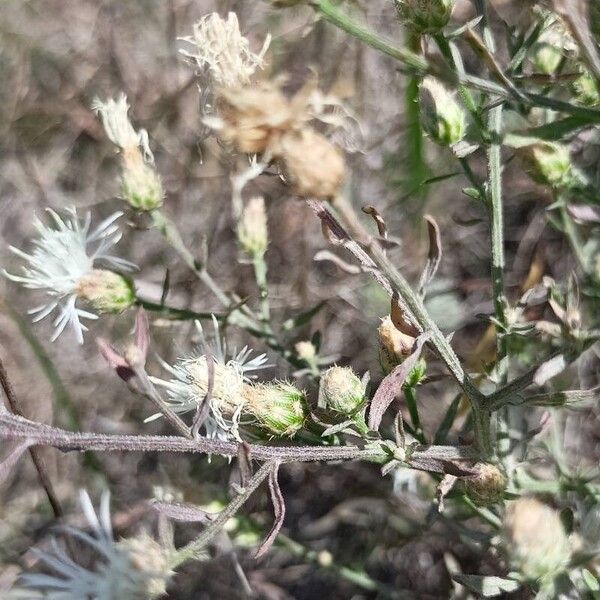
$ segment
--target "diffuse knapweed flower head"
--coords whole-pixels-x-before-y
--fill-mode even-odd
[[[464,478],[464,482],[466,493],[477,506],[486,506],[494,504],[502,500],[507,483],[507,477],[498,466],[490,463],[477,463],[474,467],[475,473],[473,476]]]
[[[438,32],[445,27],[449,20],[454,6],[455,0],[395,0],[397,11],[401,19],[413,28],[419,33],[434,33]]]
[[[160,177],[154,167],[154,160],[149,144],[147,132],[143,129],[136,132],[131,123],[128,114],[129,106],[125,95],[121,94],[117,99],[110,99],[105,102],[96,99],[91,108],[99,114],[108,137],[114,144],[120,148],[122,155],[121,193],[124,200],[134,209],[144,211],[150,211],[159,207],[163,203],[164,193]]]
[[[558,512],[535,498],[522,498],[509,505],[504,522],[504,541],[507,553],[512,566],[520,572],[526,579],[549,581],[567,565],[571,555],[571,548],[569,539],[564,529]]]
[[[265,55],[270,44],[270,35],[267,36],[260,51],[256,53],[252,52],[248,39],[241,34],[236,13],[230,12],[225,20],[216,13],[208,14],[193,25],[193,36],[179,38],[193,47],[192,51],[180,50],[181,54],[192,61],[201,69],[207,69],[215,85],[227,88],[236,88],[247,85],[258,68],[262,68]]]
[[[83,333],[87,328],[79,321],[83,318],[96,319],[96,314],[77,306],[77,301],[82,300],[99,313],[118,312],[132,305],[136,297],[131,282],[121,274],[98,268],[98,263],[111,269],[129,270],[135,267],[132,263],[112,255],[108,252],[120,239],[121,235],[115,222],[121,214],[117,212],[99,224],[95,229],[90,230],[92,216],[88,212],[83,220],[79,219],[74,208],[67,210],[64,218],[48,208],[52,223],[48,227],[37,218],[33,222],[40,236],[33,242],[33,251],[28,254],[14,247],[10,249],[26,261],[21,274],[3,273],[10,279],[30,289],[42,290],[51,298],[48,302],[30,311],[36,323],[56,310],[60,313],[53,323],[56,329],[52,339],[56,339],[69,324],[72,328],[79,343],[83,343]]]
[[[218,322],[214,320],[215,335],[211,345],[206,344],[201,326],[197,323],[202,342],[199,348],[192,354],[181,358],[172,366],[164,363],[165,368],[172,374],[173,378],[167,381],[152,376],[153,383],[165,388],[167,392],[167,402],[176,413],[184,413],[195,411],[199,404],[206,399],[212,371],[212,389],[209,400],[209,412],[203,424],[208,437],[240,440],[239,425],[244,404],[244,384],[249,382],[253,373],[266,366],[267,356],[262,354],[250,359],[252,351],[246,347],[228,356],[226,345],[219,335]],[[212,369],[208,364],[212,360]]]
[[[92,534],[70,527],[64,529],[98,556],[92,568],[83,567],[71,557],[53,540],[51,553],[36,552],[41,562],[57,574],[25,574],[22,579],[22,585],[28,590],[43,593],[42,597],[59,600],[80,600],[87,598],[98,600],[126,599],[131,600],[147,600],[158,598],[165,593],[167,584],[173,573],[169,566],[170,552],[147,535],[114,542],[110,518],[108,493],[103,496],[99,513],[95,512],[87,493],[81,492],[81,503],[86,517],[92,530]]]
[[[273,436],[284,437],[291,437],[302,428],[308,415],[308,407],[305,393],[288,382],[271,382],[262,384],[245,384],[243,392],[245,402],[243,412],[253,417],[257,425]]]
[[[354,372],[351,367],[343,367],[335,366],[328,369],[323,375],[320,382],[318,402],[319,408],[329,411],[349,416],[356,414],[365,403],[365,384]]]
[[[419,89],[419,100],[422,125],[433,141],[441,145],[451,146],[461,141],[466,133],[466,120],[465,113],[452,94],[444,87],[442,83],[433,77],[428,76],[423,79]]]

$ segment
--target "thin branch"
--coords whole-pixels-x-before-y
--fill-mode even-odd
[[[28,448],[31,457],[38,475],[41,484],[45,492],[54,514],[57,519],[63,516],[63,511],[60,503],[57,497],[42,458],[37,448]],[[5,394],[10,408],[14,415],[24,418],[24,414],[20,406],[20,403],[15,393],[2,360],[0,358],[0,382]]]

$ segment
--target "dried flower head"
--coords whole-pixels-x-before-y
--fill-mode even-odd
[[[415,29],[418,33],[435,33],[440,31],[448,23],[454,6],[455,0],[395,0],[396,8],[400,18]]]
[[[242,212],[238,225],[237,231],[239,244],[243,251],[252,258],[262,257],[267,249],[268,241],[267,214],[266,214],[264,198],[260,197],[253,197],[247,203]]]
[[[513,567],[517,569],[529,580],[551,579],[567,565],[571,554],[570,544],[557,511],[533,498],[522,498],[510,504],[507,510],[504,523],[504,537],[507,551]]]
[[[323,409],[348,416],[356,414],[365,403],[365,385],[358,377],[350,367],[343,367],[335,366],[328,369],[323,375],[320,382],[318,402],[318,406]]]
[[[467,494],[476,505],[481,506],[488,506],[496,503],[502,500],[507,483],[507,479],[505,475],[497,466],[490,463],[477,463],[474,468],[477,474],[464,479],[465,489]]]
[[[281,137],[277,154],[281,157],[282,164],[285,175],[292,185],[296,194],[303,197],[332,198],[338,194],[342,186],[345,175],[345,163],[341,151],[322,134],[307,126],[297,131],[291,131]]]
[[[57,573],[57,575],[35,574],[26,574],[22,579],[23,586],[34,593],[41,592],[44,598],[59,600],[80,600],[86,598],[97,600],[113,600],[117,599],[146,600],[157,598],[165,592],[167,583],[173,574],[169,566],[169,553],[154,540],[146,535],[114,543],[110,519],[108,494],[103,495],[98,516],[94,510],[88,494],[82,491],[80,498],[85,515],[93,531],[92,535],[80,530],[69,528],[64,529],[97,554],[98,558],[94,567],[89,569],[77,564],[77,557],[73,559],[53,540],[52,553],[36,552],[41,562]]]
[[[148,134],[145,130],[135,131],[128,117],[129,106],[125,94],[121,94],[116,100],[110,99],[104,103],[96,98],[91,108],[99,114],[108,138],[122,150],[122,166],[121,191],[123,199],[134,209],[144,211],[154,210],[162,204],[164,197],[164,193],[160,177],[154,168],[154,158],[149,146]]]
[[[284,437],[291,437],[302,428],[308,415],[308,408],[305,393],[288,382],[273,382],[266,384],[245,384],[243,393],[245,402],[243,412],[252,416],[259,426],[274,436]]]
[[[413,336],[403,333],[397,329],[389,315],[382,319],[378,328],[379,352],[380,362],[385,373],[391,372],[396,366],[400,364],[411,354],[415,339]]]
[[[466,120],[465,113],[452,94],[434,77],[428,76],[423,79],[419,89],[419,99],[422,125],[433,141],[441,145],[453,145],[459,142],[464,138],[466,131]]]
[[[221,89],[218,94],[217,107],[218,119],[209,121],[218,132],[221,139],[232,146],[239,152],[252,154],[257,153],[263,153],[276,147],[279,137],[285,132],[297,127],[297,113],[277,85],[271,82],[265,82],[258,85],[237,90]]]
[[[207,69],[216,85],[228,88],[237,88],[248,84],[257,69],[263,67],[263,60],[270,44],[271,36],[267,36],[260,51],[256,53],[251,52],[249,40],[241,34],[236,13],[230,12],[225,20],[216,13],[208,14],[193,25],[193,36],[179,38],[193,47],[192,51],[180,50],[181,54],[192,61],[201,69]]]
[[[215,334],[212,346],[205,342],[201,325],[197,322],[198,330],[202,339],[200,347],[191,355],[178,359],[174,366],[163,363],[165,368],[175,377],[169,381],[151,377],[152,382],[167,389],[168,403],[175,412],[184,413],[196,410],[199,403],[203,402],[209,389],[209,379],[212,370],[212,390],[209,401],[209,413],[204,423],[207,436],[222,439],[234,439],[240,441],[239,425],[244,403],[243,389],[245,383],[250,381],[250,374],[266,366],[266,355],[262,354],[249,360],[252,351],[246,347],[228,357],[226,345],[220,338],[217,320],[213,319]],[[209,361],[213,362],[213,367],[209,370]],[[160,416],[156,415],[150,419]]]
[[[15,275],[3,272],[9,279],[23,284],[25,288],[42,290],[51,297],[50,301],[30,311],[36,323],[57,309],[61,312],[54,322],[56,330],[51,340],[56,340],[68,324],[72,327],[79,343],[83,343],[83,332],[88,329],[80,322],[81,318],[96,319],[97,315],[76,306],[77,299],[90,300],[92,295],[90,291],[90,280],[94,281],[95,292],[92,304],[97,311],[103,312],[99,296],[106,293],[115,295],[114,281],[122,276],[114,274],[104,277],[104,282],[111,280],[112,291],[99,288],[95,265],[99,262],[110,268],[125,270],[134,268],[133,264],[109,253],[110,249],[120,240],[121,236],[115,222],[122,213],[117,212],[99,224],[94,230],[90,231],[91,219],[89,212],[83,220],[78,219],[75,209],[68,209],[63,219],[54,211],[47,209],[53,223],[49,228],[38,219],[33,222],[40,236],[33,243],[33,250],[30,255],[11,246],[12,251],[26,261],[27,265],[22,267],[22,275]],[[124,307],[125,296],[132,300],[131,289],[124,296],[122,286],[120,306]]]

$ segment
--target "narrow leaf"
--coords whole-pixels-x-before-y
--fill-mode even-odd
[[[567,362],[563,353],[556,356],[541,364],[536,371],[534,375],[533,381],[538,387],[543,385],[552,378],[561,373],[567,367]]]
[[[25,439],[16,446],[0,464],[0,483],[4,482],[7,478],[22,455],[27,449],[35,444],[34,440],[29,439]]]
[[[400,391],[403,383],[416,364],[420,356],[423,346],[430,337],[429,333],[425,332],[419,335],[415,341],[415,346],[413,352],[387,376],[383,380],[379,386],[371,403],[368,425],[371,430],[378,431],[383,415]]]
[[[520,585],[518,581],[494,576],[467,575],[465,574],[455,574],[451,577],[456,581],[470,590],[484,597],[494,597],[506,592],[513,592],[517,590]]]
[[[427,223],[429,240],[429,248],[428,257],[420,279],[419,288],[419,293],[423,293],[426,287],[434,277],[436,273],[440,263],[442,255],[442,249],[440,229],[437,223],[433,217],[429,215],[423,215]]]
[[[190,522],[209,523],[211,520],[210,514],[195,505],[184,503],[173,503],[158,501],[153,501],[151,504],[153,509],[172,520],[184,522]]]
[[[274,510],[274,523],[270,531],[255,553],[255,558],[259,558],[265,554],[270,548],[275,540],[283,524],[285,515],[285,503],[278,481],[279,462],[275,462],[273,467],[269,474],[268,483],[272,502]]]

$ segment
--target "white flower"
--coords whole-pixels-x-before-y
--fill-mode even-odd
[[[41,561],[57,575],[37,574],[25,574],[20,583],[29,590],[43,592],[43,597],[52,600],[82,600],[86,598],[97,600],[145,600],[158,597],[164,593],[166,584],[172,573],[168,564],[168,553],[150,537],[130,538],[117,543],[113,539],[111,524],[108,492],[102,496],[99,514],[95,512],[88,494],[82,491],[80,495],[80,501],[85,515],[93,531],[92,535],[69,526],[62,529],[81,542],[98,556],[93,568],[85,568],[72,559],[53,538],[51,553],[34,550]]]
[[[128,116],[129,105],[125,94],[122,92],[116,100],[110,99],[104,102],[97,98],[92,102],[92,108],[100,117],[107,135],[112,142],[123,150],[141,149],[144,159],[148,162],[153,163],[154,158],[149,146],[148,133],[143,129],[136,132],[131,123]]]
[[[80,322],[81,318],[96,319],[98,315],[77,307],[76,302],[79,296],[78,289],[79,284],[92,274],[96,262],[100,261],[109,268],[130,269],[134,267],[132,263],[109,254],[109,250],[120,240],[121,235],[115,222],[122,213],[117,212],[103,221],[94,229],[90,231],[91,215],[88,211],[83,221],[77,217],[76,210],[73,208],[66,211],[66,216],[62,218],[51,209],[46,209],[52,220],[52,226],[48,227],[36,218],[33,223],[40,236],[33,243],[33,251],[29,254],[11,246],[11,251],[25,260],[27,264],[23,266],[21,275],[10,274],[3,270],[5,276],[29,289],[43,290],[52,298],[48,302],[29,311],[34,317],[34,322],[40,321],[58,308],[59,314],[54,323],[56,330],[52,337],[52,342],[60,335],[68,324],[73,328],[79,343],[83,343],[83,332],[88,329]]]
[[[244,383],[252,379],[250,373],[266,367],[267,358],[264,353],[249,360],[252,351],[246,346],[239,352],[234,351],[228,358],[226,343],[220,339],[217,319],[213,318],[215,334],[213,345],[207,345],[200,323],[195,322],[201,337],[201,344],[195,352],[188,356],[179,358],[174,366],[163,363],[164,367],[175,377],[169,381],[151,376],[153,383],[165,388],[168,396],[167,402],[176,413],[184,413],[196,410],[197,406],[206,396],[209,385],[209,360],[213,360],[213,387],[209,403],[209,412],[204,424],[206,435],[212,438],[241,440],[239,433],[239,422],[244,403],[243,392]],[[161,415],[155,415],[149,421]]]
[[[232,88],[248,84],[252,76],[258,68],[262,68],[264,56],[270,44],[271,36],[267,36],[260,52],[256,54],[251,51],[248,39],[241,34],[237,17],[234,12],[230,12],[226,21],[216,13],[208,14],[193,25],[193,36],[179,38],[195,47],[192,51],[180,50],[181,54],[195,62],[199,68],[208,70],[214,82],[221,86]]]

